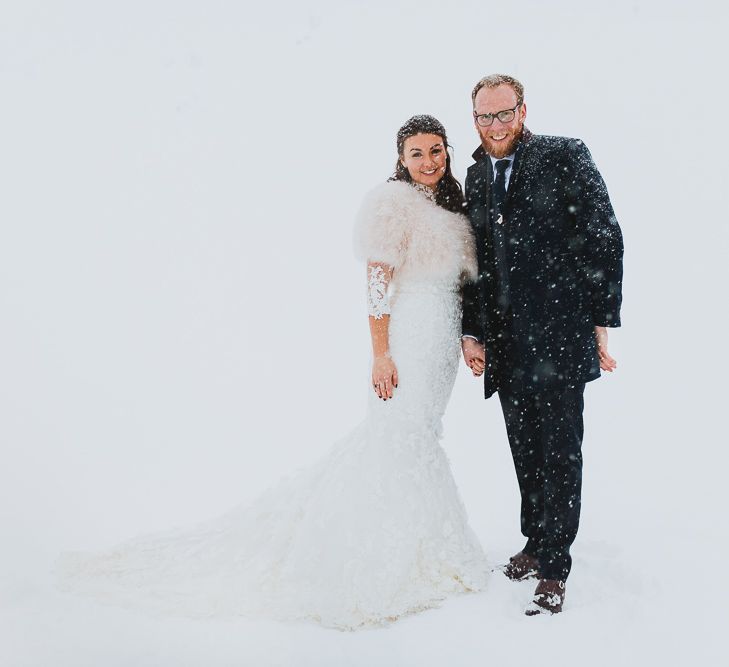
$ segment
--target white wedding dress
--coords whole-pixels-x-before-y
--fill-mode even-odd
[[[460,344],[460,287],[464,277],[475,277],[474,247],[467,219],[438,207],[424,191],[402,182],[390,182],[377,187],[365,200],[355,229],[358,256],[393,267],[393,278],[387,291],[380,274],[370,269],[369,311],[376,316],[390,312],[390,350],[400,377],[393,399],[384,402],[371,392],[366,419],[309,469],[283,481],[252,503],[195,527],[140,537],[98,554],[65,554],[57,565],[62,588],[134,607],[145,606],[183,615],[225,616],[238,615],[315,620],[326,626],[347,629],[382,623],[434,606],[450,594],[481,590],[490,571],[480,543],[470,528],[445,454],[440,446],[441,420],[458,371]]]

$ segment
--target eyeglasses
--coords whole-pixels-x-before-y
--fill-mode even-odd
[[[503,123],[509,123],[514,119],[516,111],[522,103],[518,103],[514,108],[510,109],[502,110],[493,114],[482,114],[478,115],[474,110],[474,117],[479,126],[483,127],[487,127],[493,124],[495,118],[496,118]]]

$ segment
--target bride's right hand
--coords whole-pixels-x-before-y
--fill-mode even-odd
[[[373,387],[379,398],[386,400],[393,397],[393,391],[398,385],[398,378],[397,369],[392,359],[388,356],[379,356],[374,359],[372,373],[372,379]]]

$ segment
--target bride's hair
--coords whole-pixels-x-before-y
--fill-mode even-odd
[[[403,155],[405,139],[420,134],[435,134],[442,138],[446,151],[446,169],[445,173],[438,183],[435,194],[435,203],[451,212],[463,212],[464,202],[463,192],[460,184],[451,172],[451,157],[448,151],[449,146],[444,126],[434,117],[427,115],[416,115],[411,118],[398,130],[396,138],[398,157],[393,175],[387,180],[392,181],[401,181],[412,183],[412,178],[400,159]]]

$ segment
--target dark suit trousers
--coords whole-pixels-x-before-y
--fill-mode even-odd
[[[521,531],[528,540],[523,551],[539,559],[540,574],[543,578],[566,580],[571,568],[570,547],[576,536],[579,520],[581,497],[583,418],[582,420],[584,384],[533,393],[523,393],[500,389],[499,394],[521,495]]]

